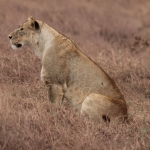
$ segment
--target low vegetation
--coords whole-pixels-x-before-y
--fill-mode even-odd
[[[85,0],[81,1],[77,0],[68,2],[63,0],[42,1],[21,1],[13,0],[8,2],[1,0],[0,3],[0,33],[1,37],[0,44],[0,149],[5,150],[86,150],[106,150],[110,149],[117,150],[149,150],[150,148],[150,57],[150,50],[149,43],[150,35],[149,0],[142,1],[138,0],[130,2],[117,0],[114,2],[110,0]],[[50,104],[47,100],[47,89],[40,80],[40,74],[41,64],[39,60],[31,49],[26,48],[15,51],[11,49],[8,37],[8,34],[27,18],[31,15],[38,19],[42,20],[75,41],[80,48],[82,52],[89,56],[112,77],[124,95],[128,106],[129,119],[127,123],[121,124],[96,124],[91,120],[75,114],[70,110],[66,100],[64,105]]]

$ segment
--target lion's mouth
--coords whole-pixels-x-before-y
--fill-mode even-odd
[[[17,49],[23,46],[21,45],[23,44],[17,43],[19,44],[13,44],[11,45],[12,49],[16,50]]]
[[[16,47],[19,48],[23,45],[19,43],[20,44],[15,44]]]

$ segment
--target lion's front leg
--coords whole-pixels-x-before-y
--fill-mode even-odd
[[[61,85],[53,84],[51,82],[49,75],[44,67],[42,65],[41,74],[41,79],[43,83],[47,86],[48,86],[48,97],[50,102],[54,103],[54,102],[58,103],[62,103],[64,96],[63,98],[64,93],[63,95],[63,90]]]
[[[48,74],[45,68],[42,66],[41,72],[41,76],[40,74],[42,82],[46,85],[49,85],[50,83],[50,79]]]
[[[62,104],[64,97],[64,95],[62,87],[59,85],[53,84],[49,86],[48,93],[49,101],[52,103],[57,103]]]

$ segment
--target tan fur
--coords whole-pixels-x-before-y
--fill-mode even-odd
[[[86,115],[95,120],[100,122],[105,121],[112,121],[117,120],[122,123],[127,117],[127,106],[123,96],[118,88],[112,79],[97,65],[89,58],[79,51],[79,50],[72,41],[49,26],[41,21],[35,20],[31,17],[29,17],[27,22],[23,23],[20,27],[13,31],[9,36],[11,39],[12,48],[16,48],[17,44],[22,44],[21,46],[27,45],[33,48],[36,54],[41,60],[42,63],[41,76],[43,83],[49,86],[49,100],[53,102],[57,101],[62,102],[63,98],[66,98],[76,113],[77,112]],[[19,29],[23,28],[23,30]]]

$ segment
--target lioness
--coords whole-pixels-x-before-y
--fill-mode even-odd
[[[127,106],[123,96],[118,88],[112,79],[95,63],[89,58],[79,51],[79,50],[73,42],[65,36],[61,34],[45,23],[42,22],[31,17],[29,17],[27,21],[22,24],[9,35],[10,42],[13,49],[17,49],[25,45],[27,45],[34,49],[36,55],[40,58],[42,63],[41,76],[42,81],[49,87],[49,100],[52,102],[62,102],[65,97],[74,111],[90,117],[99,122],[106,122],[115,121],[122,122],[127,119]]]

